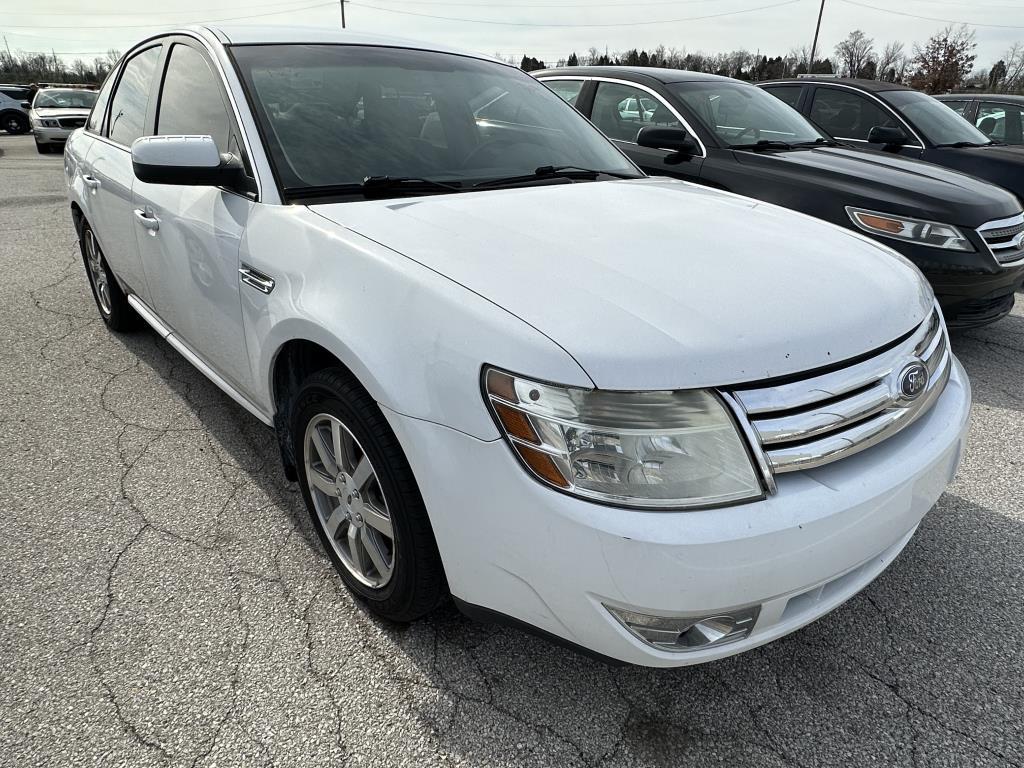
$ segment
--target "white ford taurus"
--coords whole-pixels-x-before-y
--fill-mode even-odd
[[[65,168],[74,219],[97,306],[111,330],[129,330],[142,319],[245,409],[277,431],[286,472],[298,481],[323,545],[345,583],[372,611],[396,621],[415,620],[450,595],[469,614],[504,619],[612,659],[654,666],[688,665],[740,652],[790,632],[835,608],[875,578],[903,548],[957,469],[971,395],[929,288],[914,267],[879,244],[787,210],[677,181],[648,179],[560,97],[515,68],[470,54],[316,29],[184,29],[145,40],[128,52],[105,83],[87,125],[68,140]]]

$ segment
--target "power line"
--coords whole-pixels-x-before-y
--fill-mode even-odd
[[[970,26],[1007,29],[1024,29],[1024,26],[1018,25],[992,24],[940,18],[918,15],[870,5],[852,0],[838,0],[846,4],[900,16],[922,20],[935,21],[950,24],[964,24]]]
[[[131,25],[106,24],[94,25],[18,25],[3,24],[4,28],[10,29],[134,29],[155,28],[171,26],[179,26],[187,22],[173,21],[153,24]],[[323,2],[294,8],[290,8],[266,13],[208,19],[188,23],[202,24],[207,23],[255,18],[277,15],[327,6],[336,7],[336,2]]]
[[[715,0],[638,0],[634,2],[573,3],[487,3],[485,8],[533,8],[548,9],[571,8],[619,7],[627,7],[661,5],[687,5],[697,3],[711,2]],[[376,0],[380,2],[418,5],[416,6],[433,5],[455,7],[469,7],[480,8],[481,4],[477,2],[449,2],[442,0]]]
[[[360,7],[395,14],[434,19],[467,23],[474,23],[504,26],[542,28],[571,28],[575,29],[590,28],[610,28],[633,27],[676,23],[724,17],[754,12],[794,4],[804,0],[788,0],[758,7],[735,11],[725,12],[693,17],[636,22],[624,22],[605,24],[553,24],[522,22],[510,22],[442,16],[385,8],[353,0],[349,0],[349,4]]]
[[[216,13],[236,11],[245,11],[292,4],[287,0],[278,0],[276,2],[253,5],[217,8],[200,8],[162,11],[161,14],[181,14],[190,15],[206,13]],[[76,16],[86,16],[90,17],[101,16],[124,16],[143,15],[148,16],[153,14],[125,12],[70,11],[56,12],[27,12],[15,12],[14,16],[55,16],[59,17]],[[289,7],[282,10],[291,10]]]

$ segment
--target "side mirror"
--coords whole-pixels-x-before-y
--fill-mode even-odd
[[[872,144],[880,144],[897,147],[907,143],[908,137],[901,128],[888,126],[873,126],[868,133],[868,142]]]
[[[28,101],[22,101],[21,103],[21,107],[26,110],[32,109],[31,108],[31,103]]]
[[[145,183],[191,186],[222,186],[249,189],[241,160],[230,154],[220,154],[211,136],[151,136],[136,139],[131,148],[132,163],[135,176]]]
[[[697,154],[698,148],[697,144],[683,128],[666,128],[649,126],[640,129],[636,138],[636,143],[640,146],[658,149],[669,150],[687,155]]]

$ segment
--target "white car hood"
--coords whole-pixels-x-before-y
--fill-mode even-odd
[[[34,109],[37,116],[43,118],[85,117],[89,115],[91,110],[87,108],[59,108],[43,107]]]
[[[771,205],[667,179],[540,186],[427,197],[316,205],[310,209],[330,220],[406,256],[480,294],[541,331],[574,357],[598,387],[608,389],[668,389],[726,385],[797,373],[861,355],[894,340],[921,322],[933,305],[932,291],[914,266],[890,250],[827,223]],[[501,363],[499,338],[493,362]]]

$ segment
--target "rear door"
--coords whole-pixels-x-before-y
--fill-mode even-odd
[[[246,192],[208,186],[187,186],[152,184],[135,180],[132,227],[150,284],[151,306],[176,335],[219,374],[244,392],[251,392],[251,376],[245,348],[240,299],[239,248],[254,201]],[[164,73],[155,112],[155,135],[212,135],[219,151],[243,157],[240,136],[220,74],[201,45],[188,37],[169,40]]]
[[[678,111],[669,105],[664,98],[643,86],[622,81],[597,80],[590,112],[591,122],[609,138],[648,174],[667,175],[691,181],[699,181],[704,155],[700,140],[685,123]],[[636,142],[637,133],[646,126],[680,128],[688,131],[701,148],[700,153],[681,162],[679,152],[639,146]]]
[[[155,88],[157,66],[161,55],[162,45],[158,43],[133,54],[126,61],[114,86],[105,123],[97,136],[86,160],[83,179],[91,202],[89,219],[97,239],[111,268],[133,293],[148,301],[149,293],[145,273],[139,256],[132,210],[132,187],[135,179],[130,154],[131,142],[145,134],[151,95]]]

